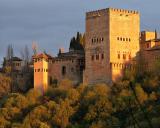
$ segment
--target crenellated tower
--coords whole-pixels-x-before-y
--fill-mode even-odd
[[[109,83],[118,79],[122,76],[123,69],[124,69],[128,67],[130,68],[139,50],[139,43],[140,23],[140,19],[138,11],[120,9],[110,8],[106,8],[108,9],[104,9],[90,12],[86,13],[86,32],[85,59],[85,70],[83,79],[85,83],[93,84],[96,83]]]

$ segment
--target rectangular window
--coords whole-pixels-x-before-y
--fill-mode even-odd
[[[64,65],[62,68],[62,74],[63,76],[66,75],[66,67]]]
[[[104,54],[101,54],[101,58],[103,61],[104,57]]]
[[[91,58],[92,61],[94,61],[94,55],[92,55]]]
[[[120,54],[118,54],[118,59],[120,59]]]
[[[125,61],[126,57],[126,54],[123,54],[123,58]]]
[[[99,55],[97,53],[96,58],[96,60],[99,60]]]

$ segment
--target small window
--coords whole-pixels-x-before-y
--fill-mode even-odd
[[[92,37],[92,39],[92,44],[94,41]]]
[[[126,41],[128,41],[128,38],[126,38]]]
[[[129,43],[131,41],[130,37],[129,39]]]
[[[119,40],[119,37],[117,37],[117,40]]]
[[[99,60],[99,55],[97,53],[96,58],[96,60]]]
[[[102,41],[104,41],[104,38],[102,36]]]
[[[40,69],[38,69],[38,72],[40,72]]]
[[[120,39],[122,42],[122,37]]]
[[[123,41],[125,41],[125,38],[123,38]]]
[[[36,68],[35,71],[36,73]]]
[[[125,61],[126,57],[126,54],[123,54],[123,58]]]
[[[46,72],[48,72],[48,69],[46,69]]]
[[[149,48],[149,43],[147,43],[147,48]]]
[[[92,55],[91,58],[92,61],[94,61],[94,55]]]
[[[118,59],[120,59],[120,54],[118,54]]]
[[[104,57],[104,54],[101,54],[101,58],[103,61]]]
[[[62,68],[62,75],[65,75],[66,73],[66,67],[64,65]]]

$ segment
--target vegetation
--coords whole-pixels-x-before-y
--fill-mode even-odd
[[[156,74],[135,75],[134,73],[129,74],[126,75],[131,77],[126,77],[121,81],[111,86],[108,86],[104,84],[100,84],[93,86],[89,86],[81,84],[77,87],[72,86],[72,82],[68,80],[62,81],[58,86],[54,86],[50,87],[49,91],[43,96],[38,92],[31,90],[24,94],[16,93],[9,93],[4,97],[0,100],[0,127],[3,128],[160,128],[159,116],[160,112],[160,77]],[[1,76],[1,81],[6,81],[6,84],[11,81],[5,79]],[[6,87],[8,86],[1,86],[0,90],[6,90],[2,87]]]
[[[83,51],[84,50],[85,42],[85,35],[83,35],[80,33],[78,31],[76,37],[73,37],[70,42],[70,48],[69,46],[70,51],[77,50],[82,50]]]

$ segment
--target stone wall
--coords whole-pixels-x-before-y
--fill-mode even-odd
[[[50,67],[49,72],[49,79],[56,80],[59,82],[64,79],[68,79],[72,81],[73,81],[74,84],[78,84],[78,83],[82,82],[82,71],[80,71],[81,66],[84,66],[84,58],[82,57],[72,57],[70,58],[66,57],[64,58],[58,58],[54,59],[52,63],[51,63],[49,67]]]

